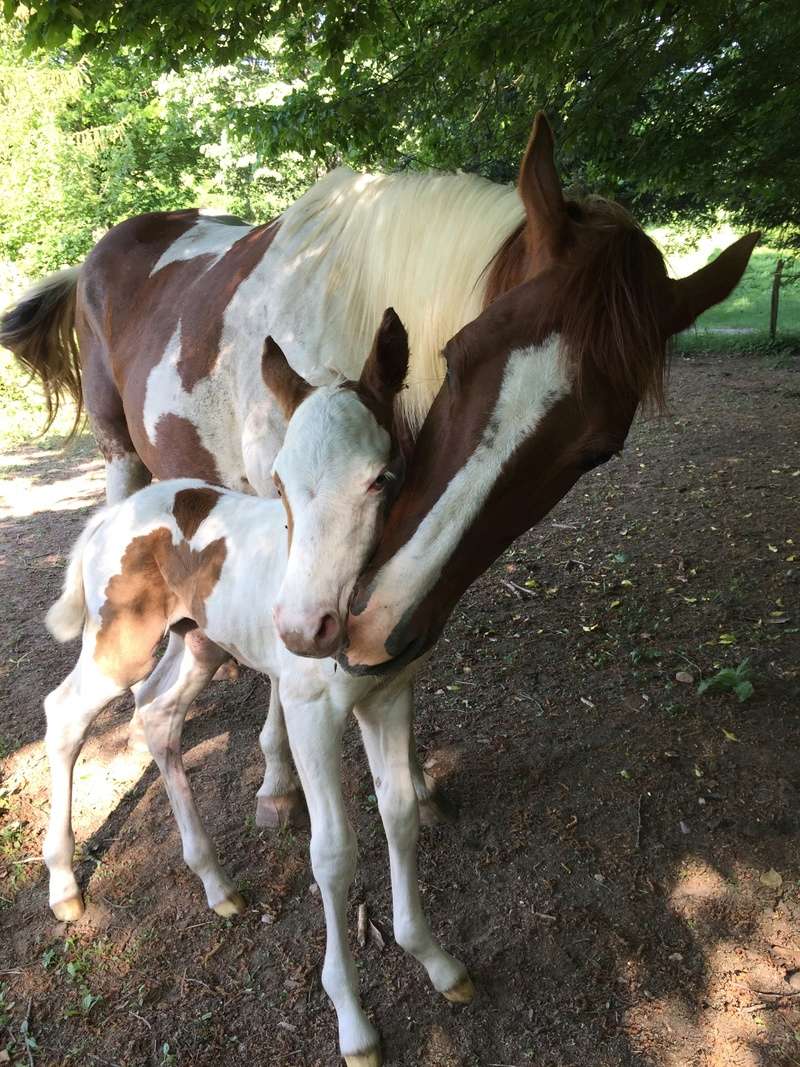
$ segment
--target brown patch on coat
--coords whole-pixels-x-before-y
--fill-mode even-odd
[[[173,506],[173,513],[179,528],[186,539],[191,540],[201,524],[208,516],[221,496],[219,491],[209,488],[192,488],[178,491],[175,495]]]
[[[153,670],[155,649],[166,631],[171,618],[192,619],[201,629],[206,623],[205,602],[217,584],[227,553],[225,538],[220,538],[198,552],[190,548],[185,540],[174,546],[170,529],[162,527],[147,534],[133,538],[123,554],[119,572],[110,579],[105,590],[105,599],[99,613],[101,625],[96,638],[94,658],[101,670],[120,685],[128,688],[145,677]]]
[[[182,477],[195,477],[213,484],[221,484],[221,478],[214,457],[202,443],[198,429],[188,418],[174,414],[165,414],[156,423],[156,446],[148,445],[143,456],[141,446],[137,450],[149,469],[158,468],[157,476],[162,479]]]
[[[293,531],[293,516],[290,504],[281,479],[276,473],[273,478],[279,496],[283,503],[287,518],[287,536],[288,538],[287,551],[291,550]]]

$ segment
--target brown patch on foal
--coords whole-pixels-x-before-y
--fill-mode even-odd
[[[182,489],[176,493],[173,505],[173,513],[179,528],[186,539],[191,540],[199,527],[208,516],[221,496],[219,491],[209,488]]]
[[[224,537],[216,540],[197,553],[184,541],[173,545],[171,531],[163,526],[148,534],[133,538],[125,550],[118,573],[111,578],[105,590],[105,600],[100,610],[101,625],[95,641],[94,659],[102,671],[120,685],[127,687],[147,676],[153,668],[156,646],[167,630],[170,618],[176,615],[194,620],[202,628],[206,622],[205,602],[218,581],[227,552]]]

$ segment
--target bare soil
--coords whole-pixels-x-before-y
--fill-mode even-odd
[[[347,798],[360,843],[360,868],[350,896],[352,932],[362,900],[387,944],[355,945],[365,1005],[383,1034],[387,1064],[429,1067],[621,1067],[746,1067],[800,1064],[800,589],[800,363],[775,368],[753,357],[675,360],[669,418],[637,422],[624,456],[585,478],[544,524],[519,541],[465,596],[418,687],[420,744],[460,815],[454,824],[423,830],[420,847],[423,894],[437,936],[468,964],[479,992],[472,1007],[454,1009],[430,989],[420,968],[392,943],[386,850],[358,734],[349,734],[344,767]],[[69,930],[49,915],[40,850],[47,805],[41,698],[70,668],[76,648],[56,646],[40,625],[43,610],[58,594],[65,553],[103,487],[100,466],[86,441],[64,458],[28,447],[9,457],[0,554],[0,740],[5,756],[0,784],[0,1046],[16,1064],[251,1065],[309,1067],[336,1063],[336,1021],[318,980],[324,941],[323,915],[307,861],[307,835],[256,831],[251,818],[262,771],[257,736],[267,704],[267,682],[251,672],[209,688],[192,711],[185,733],[186,761],[220,855],[252,905],[242,918],[227,922],[206,911],[200,885],[184,867],[165,791],[150,763],[125,752],[129,699],[104,712],[77,768],[76,827],[88,912]],[[698,682],[749,659],[753,696],[697,691]]]

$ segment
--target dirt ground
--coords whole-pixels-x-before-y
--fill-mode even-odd
[[[545,523],[518,542],[465,596],[418,687],[420,745],[460,815],[454,824],[422,830],[420,857],[424,899],[436,933],[469,967],[479,991],[473,1006],[456,1010],[430,989],[421,969],[393,944],[386,852],[366,763],[355,732],[349,734],[344,767],[347,797],[360,845],[359,871],[350,896],[351,930],[362,901],[386,942],[355,946],[365,1006],[382,1032],[387,1064],[428,1067],[746,1067],[800,1064],[800,588],[800,361],[777,368],[753,357],[675,361],[669,418],[636,424],[624,457],[585,477]],[[74,810],[88,913],[71,929],[52,920],[39,855],[47,806],[41,698],[71,667],[76,646],[58,647],[44,632],[40,615],[58,593],[65,553],[102,489],[102,474],[89,442],[65,458],[29,447],[7,458],[1,553],[0,674],[0,1051],[0,1063],[313,1067],[337,1063],[335,1017],[318,983],[324,940],[322,908],[309,871],[307,835],[258,831],[251,818],[262,769],[257,736],[267,704],[267,682],[251,672],[209,688],[192,712],[185,733],[186,759],[198,798],[224,862],[251,903],[245,916],[229,922],[207,912],[199,883],[184,867],[165,791],[148,760],[125,752],[129,699],[105,711],[78,767]],[[754,692],[698,692],[698,683],[748,660],[733,683],[750,680]]]

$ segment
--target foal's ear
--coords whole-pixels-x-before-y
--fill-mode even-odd
[[[261,367],[263,380],[267,388],[274,397],[287,420],[291,419],[296,409],[314,389],[292,368],[281,349],[270,335],[264,342]]]
[[[554,163],[554,140],[552,131],[544,113],[540,111],[536,114],[531,134],[519,173],[518,191],[526,212],[529,247],[535,255],[539,250],[552,254],[557,248],[567,220],[566,209],[560,182]]]
[[[358,384],[360,392],[381,407],[391,412],[393,402],[405,379],[408,367],[409,353],[407,332],[396,312],[390,306],[384,313],[374,339],[372,348],[362,371]]]

